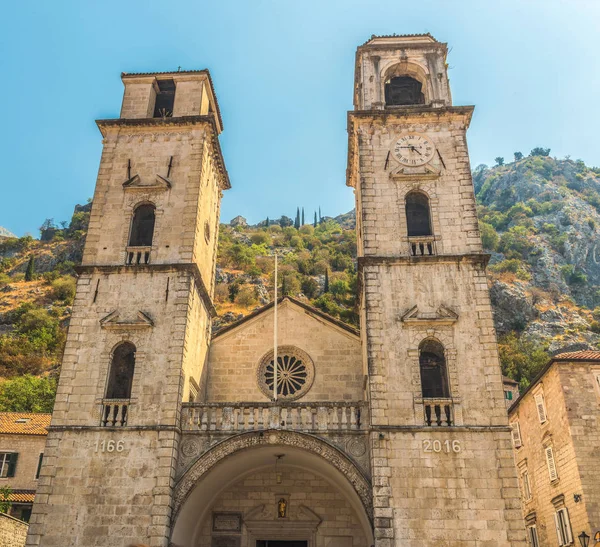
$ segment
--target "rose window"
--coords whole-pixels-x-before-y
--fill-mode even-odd
[[[278,348],[277,364],[277,387],[278,399],[293,400],[302,396],[310,389],[314,375],[314,367],[311,359],[306,353],[292,346],[286,346]],[[266,396],[273,400],[275,377],[274,352],[270,351],[261,361],[258,372],[259,387]]]

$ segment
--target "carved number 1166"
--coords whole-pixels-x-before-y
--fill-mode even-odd
[[[111,440],[105,441],[107,440],[98,441],[98,439],[95,443],[95,452],[122,452],[125,447],[123,439],[118,441]]]

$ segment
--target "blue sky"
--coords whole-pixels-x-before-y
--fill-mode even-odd
[[[92,196],[101,152],[101,138],[93,120],[118,116],[122,94],[121,72],[210,68],[226,126],[221,141],[232,184],[222,203],[222,221],[228,221],[239,213],[253,222],[282,215],[294,216],[297,206],[304,206],[308,219],[320,205],[324,215],[335,215],[353,208],[353,192],[345,186],[346,148],[346,111],[352,107],[354,49],[374,34],[431,32],[438,40],[448,42],[451,86],[455,105],[476,104],[469,140],[472,165],[492,162],[497,155],[510,159],[514,151],[528,152],[535,146],[551,147],[553,156],[580,158],[590,165],[600,165],[600,149],[596,135],[600,124],[598,59],[600,2],[596,0],[381,0],[376,2],[343,0],[162,1],[105,0],[101,2],[60,0],[53,2],[7,2],[0,25],[0,68],[4,76],[1,94],[4,105],[0,135],[1,166],[0,224],[19,235],[36,232],[44,219],[69,220],[75,203],[83,203]]]

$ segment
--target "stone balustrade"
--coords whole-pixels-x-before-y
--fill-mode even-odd
[[[366,402],[333,403],[329,402],[297,403],[285,403],[277,404],[268,402],[262,403],[241,402],[239,403],[184,403],[182,410],[181,426],[183,431],[218,431],[241,432],[271,429],[285,429],[299,431],[348,431],[365,429],[368,423]]]
[[[454,425],[453,406],[453,400],[450,398],[425,398],[422,400],[423,408],[424,422],[426,426],[439,427],[446,427]]]
[[[149,264],[152,247],[150,246],[128,246],[126,249],[126,265],[132,265]]]
[[[435,236],[410,236],[409,239],[409,251],[411,256],[431,256],[436,254],[435,243]]]
[[[101,426],[106,427],[123,427],[127,425],[127,420],[130,401],[129,399],[105,399],[102,401],[101,418]]]

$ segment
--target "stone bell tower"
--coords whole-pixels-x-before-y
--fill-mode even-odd
[[[355,188],[361,292],[361,327],[371,410],[375,534],[378,547],[395,545],[446,546],[490,545],[503,546],[526,545],[519,499],[485,268],[488,258],[483,252],[478,227],[466,138],[473,106],[452,106],[446,65],[447,46],[428,35],[373,37],[356,51],[354,106],[348,117],[349,138],[348,185]]]
[[[97,121],[103,137],[103,147],[90,222],[52,420],[27,541],[27,546],[124,546],[140,542],[155,547],[166,547],[170,532],[171,498],[178,442],[181,404],[195,397],[201,382],[214,310],[212,299],[221,194],[230,186],[218,140],[222,123],[209,72],[203,70],[168,73],[122,74],[125,89],[120,118]]]

